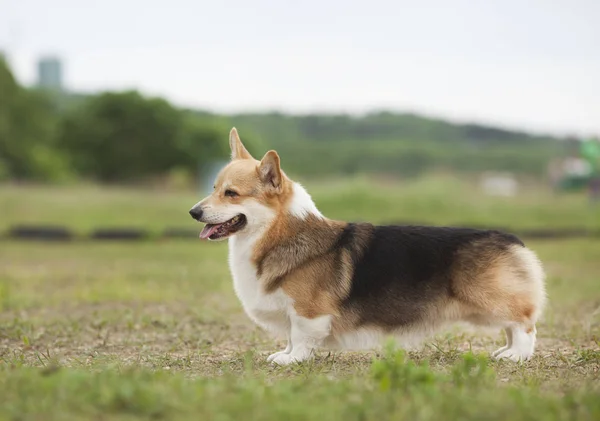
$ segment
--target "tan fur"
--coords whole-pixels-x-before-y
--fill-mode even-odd
[[[229,142],[232,155],[231,155],[233,160],[240,159],[253,159],[251,155],[242,143],[237,131],[234,127],[230,132],[230,138]]]
[[[333,249],[340,234],[347,224],[343,222],[328,220],[310,216],[303,220],[288,216],[280,216],[257,244],[254,251],[253,257],[264,288],[269,293],[281,287],[294,301],[294,308],[302,317],[313,318],[328,314],[341,315],[340,303],[349,295],[353,271],[353,263],[349,250],[338,251]],[[357,247],[363,249],[371,232],[363,230],[357,233],[360,242]],[[346,317],[343,325],[347,328],[351,328]],[[336,277],[336,265],[339,260],[339,273]]]
[[[285,283],[293,282],[285,277],[302,268],[308,268],[326,259],[332,266],[334,256],[327,253],[333,246],[345,224],[337,222],[324,220],[311,216],[304,220],[288,216],[278,218],[262,238],[257,243],[254,250],[253,259],[260,274],[263,285],[267,291],[273,291]]]
[[[245,200],[253,199],[264,203],[278,213],[282,212],[289,200],[292,192],[289,180],[282,180],[282,185],[281,190],[278,194],[274,194],[269,187],[263,184],[259,170],[261,162],[251,158],[246,159],[237,159],[230,162],[219,174],[216,179],[213,193],[201,202],[203,206],[222,206],[232,203],[238,203]],[[225,190],[232,190],[239,194],[239,196],[233,197],[225,196]]]
[[[458,253],[454,267],[453,291],[457,300],[465,306],[463,317],[479,324],[492,324],[499,320],[508,320],[528,325],[534,324],[545,302],[545,294],[543,290],[543,274],[537,272],[535,261],[535,255],[525,248],[513,245],[503,252],[498,252],[498,246],[488,240],[472,244]]]

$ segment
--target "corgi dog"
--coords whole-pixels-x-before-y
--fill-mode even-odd
[[[463,322],[505,329],[507,343],[491,355],[496,358],[523,362],[533,356],[536,337],[536,323],[546,300],[543,268],[536,255],[515,236],[497,231],[442,227],[410,226],[378,226],[367,223],[351,223],[329,219],[320,212],[306,190],[282,171],[278,154],[271,150],[259,161],[252,157],[233,128],[230,134],[231,161],[218,174],[212,194],[195,204],[189,212],[194,219],[205,224],[199,238],[213,241],[229,239],[229,265],[236,293],[247,315],[258,325],[288,340],[286,348],[269,356],[267,361],[280,365],[308,360],[318,348],[357,350],[375,348],[391,335],[404,345],[430,336],[448,323]]]

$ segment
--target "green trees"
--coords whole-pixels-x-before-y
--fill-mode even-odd
[[[538,176],[545,175],[548,162],[562,153],[561,144],[556,138],[540,136],[473,124],[456,124],[411,114],[404,114],[385,112],[376,112],[360,116],[328,114],[293,116],[276,113],[264,114],[242,114],[231,117],[242,134],[249,129],[265,141],[277,142],[276,147],[282,156],[282,163],[292,174],[339,175],[362,173],[393,174],[403,176],[414,176],[425,172],[439,169],[459,172],[508,171]]]
[[[8,177],[19,180],[29,179],[40,180],[56,179],[65,175],[66,169],[62,157],[56,152],[54,143],[57,118],[56,112],[50,100],[43,93],[24,89],[17,83],[9,69],[5,60],[0,57],[0,179]]]
[[[68,95],[24,89],[17,83],[4,60],[0,60],[0,179],[52,181],[69,175],[104,182],[136,181],[163,175],[175,169],[194,173],[213,160],[226,158],[229,153],[227,143],[229,128],[222,117],[195,114],[174,107],[163,99],[145,97],[137,92],[104,93],[86,98],[76,97],[74,105],[70,107]],[[252,147],[253,141],[246,136],[245,141]]]
[[[123,93],[106,93],[89,99],[85,106],[73,110],[65,116],[61,124],[59,142],[64,153],[69,156],[72,167],[80,174],[86,177],[106,181],[128,180],[163,173],[177,164],[182,152],[179,147],[180,138],[183,134],[183,115],[165,101],[160,99],[146,99],[136,92]]]
[[[54,92],[41,92],[19,86],[5,61],[0,58],[0,179],[52,181],[67,177],[81,178],[103,182],[128,182],[159,178],[170,173],[187,178],[228,156],[228,131],[233,126],[237,126],[247,147],[258,158],[271,146],[281,153],[284,167],[295,175],[344,175],[358,173],[380,173],[410,176],[435,169],[475,172],[497,170],[543,175],[548,161],[559,153],[559,143],[556,139],[476,125],[460,125],[410,114],[377,112],[361,116],[322,114],[297,116],[274,113],[225,116],[176,108],[163,99],[146,97],[135,91],[102,93],[88,96]]]

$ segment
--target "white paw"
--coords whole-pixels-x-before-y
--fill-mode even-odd
[[[509,348],[494,357],[499,360],[504,359],[508,359],[515,362],[520,362],[529,360],[533,354],[530,352],[521,352],[513,348]]]
[[[492,357],[497,357],[502,353],[508,349],[509,349],[509,346],[507,345],[504,346],[498,349],[491,354]]]
[[[292,363],[302,361],[296,357],[295,357],[290,354],[282,353],[278,353],[279,355],[274,356],[274,357],[271,361],[271,363],[282,366],[292,364]]]
[[[289,353],[286,351],[278,351],[280,352],[276,352],[268,356],[267,361],[267,362],[271,362],[277,357],[280,355],[286,355]]]

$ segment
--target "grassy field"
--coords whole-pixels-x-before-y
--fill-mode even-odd
[[[557,195],[538,185],[523,184],[520,193],[513,198],[483,197],[476,181],[459,179],[451,175],[436,175],[408,182],[362,179],[322,182],[308,181],[304,183],[322,212],[332,218],[351,220],[369,220],[375,222],[411,222],[435,224],[474,225],[514,228],[557,228],[580,227],[600,229],[598,210],[592,211],[584,194]],[[0,186],[0,231],[18,223],[66,225],[84,234],[97,227],[139,227],[159,232],[168,227],[194,227],[186,211],[201,198],[199,194],[187,191],[180,192],[123,188],[104,188],[96,186],[72,186],[48,188],[37,186]]]
[[[234,294],[226,263],[226,244],[185,241],[36,243],[0,241],[0,420],[112,419],[317,420],[325,419],[362,420],[404,419],[409,420],[600,420],[600,240],[581,239],[553,241],[526,241],[540,255],[548,273],[549,306],[539,327],[538,353],[525,364],[490,361],[486,355],[504,343],[501,333],[460,327],[442,333],[417,350],[353,353],[319,353],[314,362],[279,369],[264,362],[268,354],[283,347],[247,320]],[[313,193],[319,206],[332,217],[379,220],[420,220],[437,223],[471,223],[505,226],[600,226],[598,210],[589,209],[583,196],[554,197],[546,193],[526,193],[514,199],[485,199],[460,181],[435,178],[398,186],[379,184],[373,190],[363,181],[315,186]],[[147,228],[196,227],[185,212],[198,198],[193,194],[86,187],[40,188],[0,187],[1,224],[7,227],[18,222],[56,223],[73,227],[82,232],[97,226],[135,225]]]

